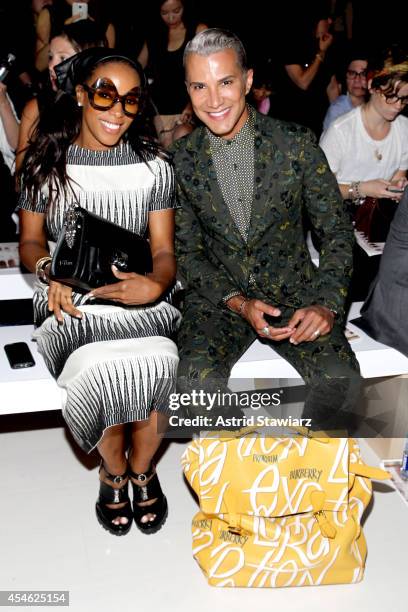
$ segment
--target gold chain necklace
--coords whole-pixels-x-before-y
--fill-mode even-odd
[[[373,138],[371,134],[372,132],[368,124],[366,113],[366,108],[365,104],[362,108],[362,113],[361,113],[363,124],[372,142],[371,143],[374,148],[374,155],[375,159],[379,162],[383,159],[383,156],[379,147],[375,144],[376,140]],[[390,127],[388,125],[388,131],[385,137],[388,135]]]

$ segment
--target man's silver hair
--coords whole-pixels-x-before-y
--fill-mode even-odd
[[[219,28],[210,28],[196,34],[192,40],[187,44],[184,52],[183,61],[184,67],[186,64],[186,60],[189,55],[194,53],[203,56],[207,56],[228,49],[232,49],[236,52],[239,65],[244,73],[248,69],[246,52],[240,39],[233,32]]]

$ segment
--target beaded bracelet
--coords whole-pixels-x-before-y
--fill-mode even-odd
[[[356,181],[358,182],[355,182],[354,186],[357,198],[359,199],[363,199],[363,197],[360,190],[360,181]]]
[[[363,200],[364,200],[364,196],[362,194],[360,190],[360,187],[361,181],[355,181],[357,182],[352,182],[349,189],[348,190],[349,195],[350,193],[350,198],[359,203]]]

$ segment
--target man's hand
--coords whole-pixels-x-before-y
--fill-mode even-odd
[[[312,305],[307,307],[296,310],[287,325],[295,330],[291,336],[289,341],[295,345],[305,341],[314,341],[320,336],[326,335],[332,330],[335,316],[333,312],[324,306]]]
[[[93,290],[87,295],[90,297],[96,297],[122,303],[126,305],[140,305],[154,302],[159,298],[163,291],[162,285],[148,276],[141,275],[133,272],[129,273],[121,272],[113,265],[112,270],[115,277],[121,280],[120,282],[108,285]]]
[[[279,309],[268,304],[258,299],[250,299],[245,302],[240,313],[250,324],[259,336],[275,341],[280,341],[290,337],[294,330],[294,326],[278,327],[269,325],[265,319],[264,313],[273,317],[277,317],[282,313]],[[227,304],[232,310],[237,311],[237,307],[241,303],[243,298],[237,296],[230,299]]]

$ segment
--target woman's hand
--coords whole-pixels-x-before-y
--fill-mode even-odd
[[[375,180],[364,181],[360,183],[359,189],[363,196],[366,196],[380,198],[385,198],[397,200],[401,199],[402,193],[397,193],[388,190],[396,186],[389,181],[381,179],[373,179]]]
[[[64,21],[64,25],[69,25],[83,19],[84,18],[80,15],[82,14],[75,14],[68,18]],[[91,17],[89,15],[87,19],[94,21],[95,20]]]
[[[319,37],[319,51],[323,53],[327,53],[326,52],[333,42],[333,35],[328,32]]]
[[[120,282],[108,285],[93,290],[87,295],[90,297],[96,297],[121,303],[127,305],[138,305],[152,303],[156,301],[164,291],[162,284],[150,277],[134,273],[129,273],[121,272],[113,265],[112,270],[115,277],[121,280]]]
[[[63,316],[62,311],[65,312],[71,316],[78,318],[82,318],[82,313],[73,305],[72,298],[72,288],[55,281],[50,281],[48,297],[48,310],[53,312],[55,317],[59,323],[63,324]]]

